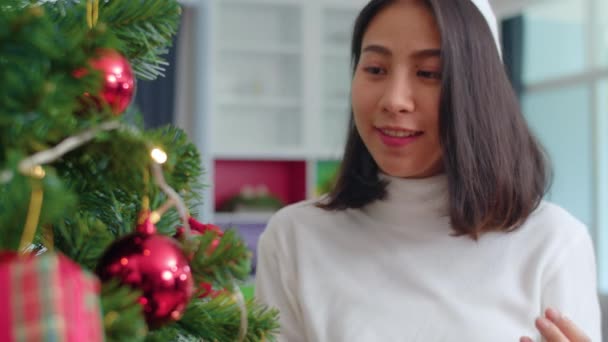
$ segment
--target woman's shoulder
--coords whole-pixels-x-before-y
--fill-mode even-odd
[[[287,235],[296,234],[310,234],[316,231],[322,231],[329,228],[342,226],[349,214],[350,210],[328,210],[320,208],[318,205],[322,199],[312,199],[303,201],[286,206],[276,212],[270,219],[265,231],[271,234]]]
[[[554,203],[547,201],[542,201],[534,212],[530,216],[526,223],[527,224],[541,225],[547,227],[554,227],[550,230],[561,230],[572,233],[582,232],[586,232],[587,228],[585,224],[564,208]]]
[[[590,235],[586,224],[562,207],[554,203],[547,201],[542,201],[537,208],[524,223],[521,228],[527,237],[533,240],[538,240],[544,244],[552,244],[561,248],[571,245],[577,244],[584,240],[590,241]]]
[[[305,200],[303,201],[292,204],[286,206],[277,211],[270,219],[270,223],[279,222],[286,223],[296,221],[306,220],[308,218],[320,215],[324,209],[317,207],[318,200]]]

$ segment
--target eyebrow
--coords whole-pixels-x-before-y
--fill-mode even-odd
[[[376,45],[372,44],[373,45],[368,45],[363,48],[362,53],[368,52],[372,52],[383,55],[387,56],[391,56],[393,54],[392,53],[389,49],[385,47],[380,45]]]
[[[441,57],[441,49],[430,49],[426,49],[418,50],[409,55],[413,58],[417,59],[435,57]],[[372,44],[364,47],[362,53],[368,52],[372,52],[380,54],[386,56],[392,56],[392,51],[386,47],[381,45]]]

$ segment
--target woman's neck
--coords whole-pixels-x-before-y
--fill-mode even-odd
[[[385,200],[377,200],[365,207],[365,210],[375,219],[389,223],[394,224],[402,223],[412,219],[438,218],[449,216],[449,206],[448,187],[447,176],[443,173],[435,176],[424,178],[403,178],[395,177],[380,173],[379,178],[389,183],[386,188],[387,194]]]

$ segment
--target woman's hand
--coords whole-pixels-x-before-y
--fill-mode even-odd
[[[561,315],[557,310],[549,308],[545,312],[545,317],[540,317],[535,321],[535,325],[547,342],[591,342],[590,338],[582,331],[570,320],[564,316]],[[526,337],[521,337],[520,342],[534,342],[530,337],[524,336]]]

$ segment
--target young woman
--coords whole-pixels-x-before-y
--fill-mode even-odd
[[[355,24],[352,43],[352,120],[339,178],[333,191],[319,202],[309,201],[286,207],[273,217],[260,241],[256,290],[258,298],[281,311],[281,341],[339,342],[344,341],[532,341],[544,337],[548,342],[583,341],[601,341],[594,254],[587,228],[560,207],[543,201],[549,174],[541,148],[528,129],[502,65],[495,18],[486,0],[372,0],[361,12]]]

